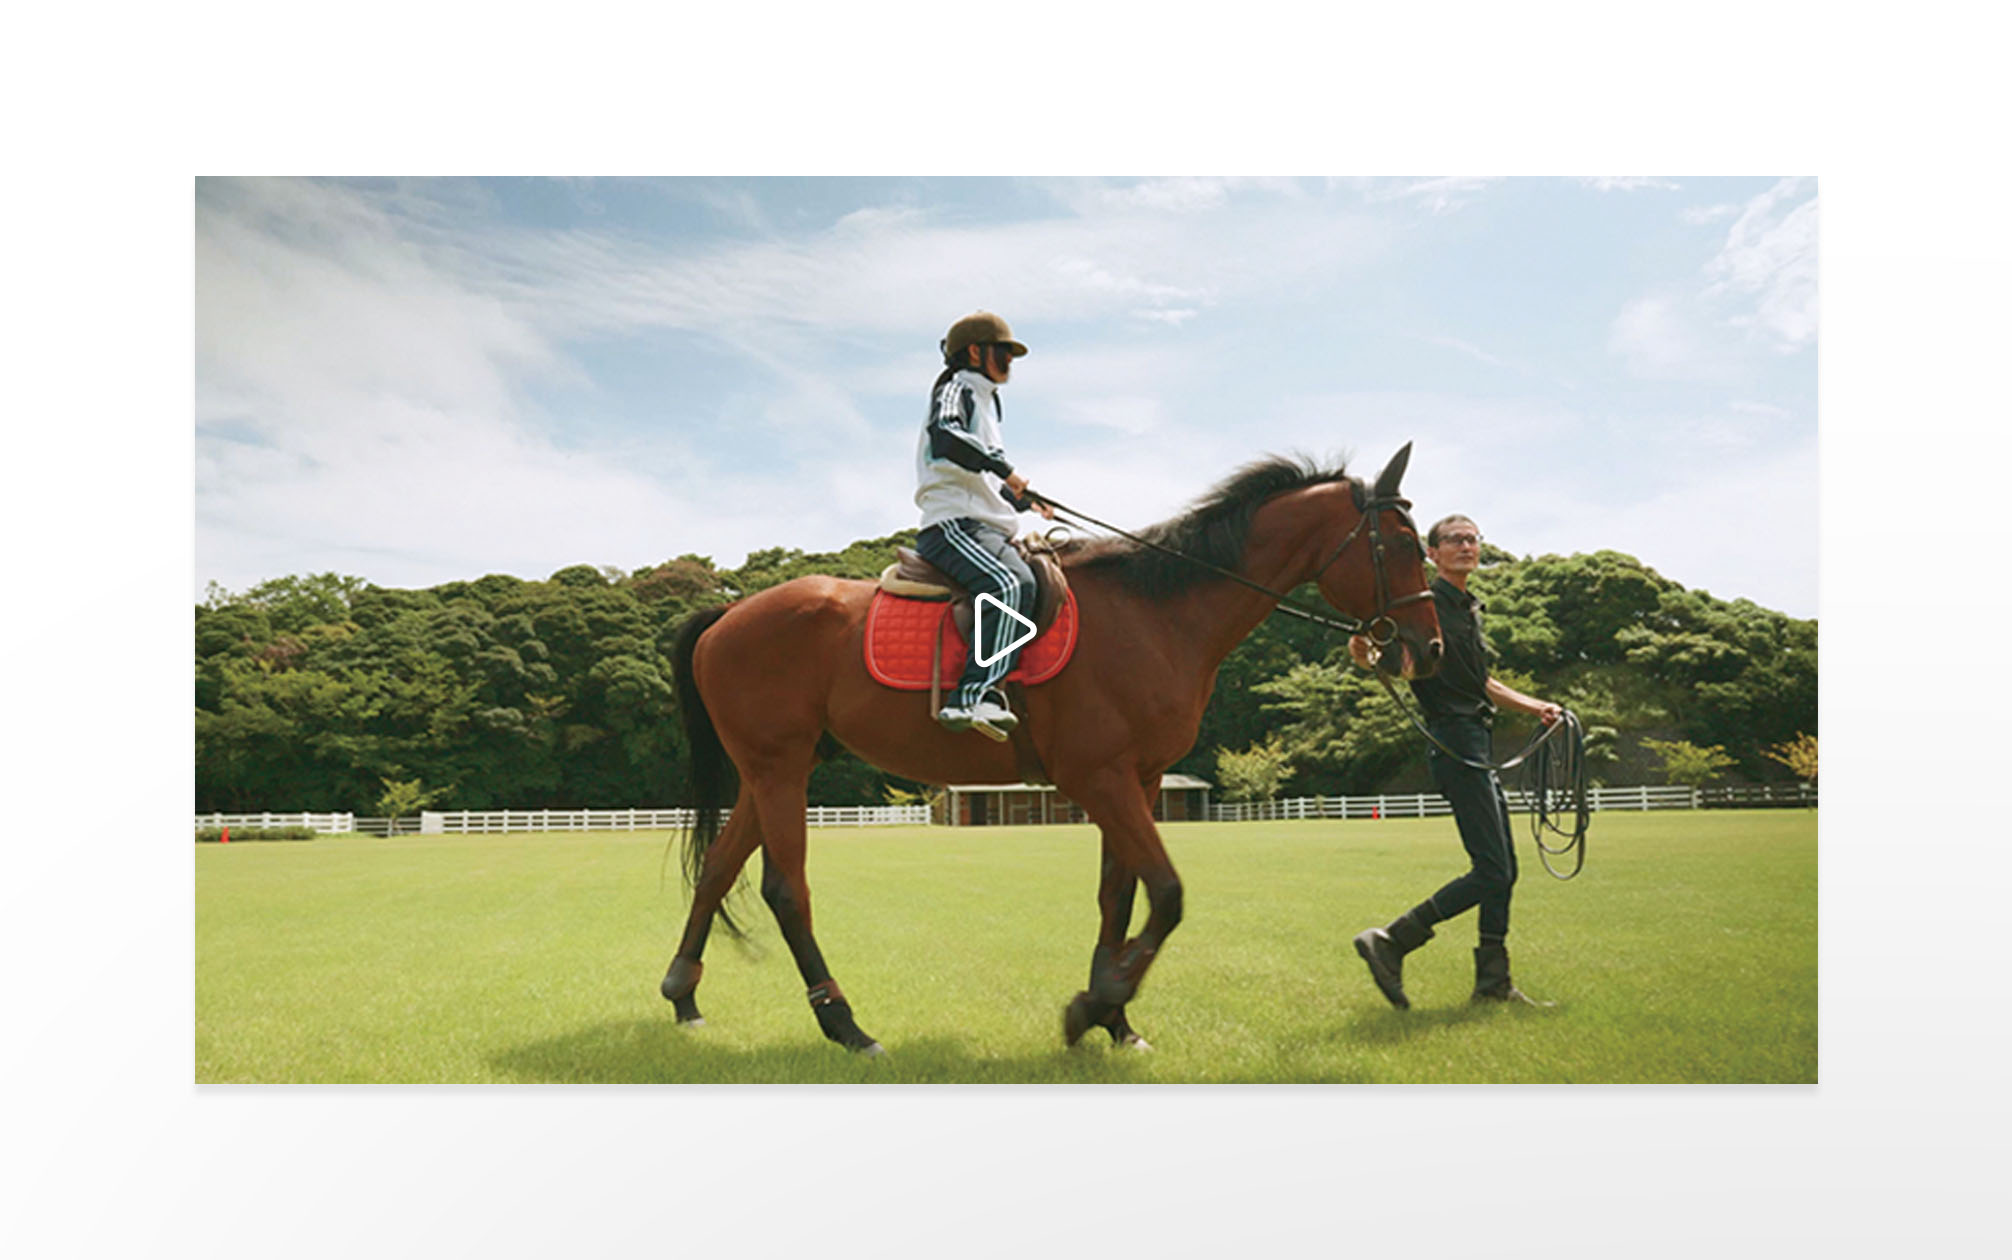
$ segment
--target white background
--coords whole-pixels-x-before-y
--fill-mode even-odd
[[[1232,1254],[1756,1255],[2004,1247],[2008,1230],[1994,1198],[2006,1166],[2004,825],[1991,794],[2004,775],[1986,722],[2006,608],[1997,573],[2008,262],[1998,69],[1966,6],[1924,3],[1839,25],[1816,5],[1538,5],[1316,10],[1261,2],[1193,12],[1137,5],[766,6],[747,18],[589,3],[519,21],[501,7],[359,4],[323,9],[215,4],[14,18],[8,104],[8,660],[13,704],[6,878],[8,1233],[29,1254],[373,1255]],[[192,176],[249,173],[908,173],[1809,173],[1821,177],[1823,522],[1822,1084],[1808,1088],[197,1088],[192,1085],[189,651]],[[85,803],[105,810],[103,823],[37,822],[36,809]],[[1904,804],[1921,784],[1950,794],[1932,816]]]

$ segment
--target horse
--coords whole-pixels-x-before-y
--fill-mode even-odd
[[[1271,457],[1238,469],[1182,515],[1127,539],[1101,537],[1062,543],[1059,558],[1078,605],[1078,640],[1068,664],[1051,680],[1025,689],[1024,723],[1055,789],[1082,808],[1101,831],[1100,924],[1088,985],[1064,1007],[1063,1035],[1071,1047],[1092,1027],[1104,1027],[1118,1045],[1151,1048],[1129,1025],[1125,1010],[1182,914],[1182,885],[1153,821],[1162,774],[1193,746],[1220,662],[1295,588],[1312,580],[1329,606],[1367,626],[1382,647],[1374,668],[1392,677],[1426,676],[1437,668],[1443,644],[1423,568],[1424,550],[1399,486],[1411,449],[1407,442],[1368,487],[1341,467],[1323,469],[1302,458]],[[877,587],[871,582],[808,575],[688,617],[673,640],[674,677],[691,756],[694,818],[684,844],[693,897],[680,943],[659,988],[684,1026],[704,1023],[695,998],[714,917],[741,934],[724,902],[756,849],[764,854],[760,890],[798,967],[822,1034],[850,1051],[879,1055],[882,1046],[860,1028],[815,939],[805,871],[807,780],[833,742],[892,775],[926,783],[1016,783],[1023,777],[1013,748],[974,731],[952,733],[937,725],[922,695],[877,684],[863,663],[864,623]],[[1148,895],[1147,922],[1126,940],[1139,887]]]

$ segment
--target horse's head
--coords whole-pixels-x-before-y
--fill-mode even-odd
[[[1426,677],[1437,671],[1442,651],[1441,631],[1425,575],[1423,543],[1399,487],[1412,448],[1408,442],[1376,477],[1372,488],[1352,479],[1348,482],[1353,515],[1340,526],[1339,540],[1316,576],[1323,597],[1341,613],[1365,622],[1374,668],[1390,677]]]

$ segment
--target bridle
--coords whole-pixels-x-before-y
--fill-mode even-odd
[[[1396,638],[1399,628],[1390,614],[1395,609],[1433,598],[1429,586],[1392,600],[1385,560],[1387,550],[1381,520],[1384,510],[1395,510],[1410,531],[1411,544],[1418,546],[1416,525],[1410,514],[1411,501],[1395,495],[1371,497],[1358,482],[1350,481],[1350,490],[1360,514],[1356,525],[1315,572],[1312,580],[1317,582],[1368,525],[1372,549],[1372,565],[1376,586],[1377,607],[1371,618],[1359,631],[1371,642],[1370,662],[1372,669],[1380,658],[1382,650]]]
[[[1392,599],[1386,564],[1387,545],[1381,519],[1384,510],[1396,510],[1411,533],[1412,544],[1418,547],[1416,526],[1410,514],[1411,501],[1396,495],[1371,495],[1360,482],[1350,479],[1348,483],[1360,519],[1309,579],[1317,582],[1368,526],[1378,604],[1367,622],[1344,614],[1334,616],[1296,604],[1288,596],[1232,571],[1131,533],[1076,510],[1030,488],[1022,493],[1030,501],[1047,505],[1059,513],[1206,570],[1270,597],[1276,604],[1275,611],[1351,635],[1363,635],[1371,641],[1372,664],[1398,635],[1399,627],[1390,612],[1410,604],[1432,598],[1429,587]]]

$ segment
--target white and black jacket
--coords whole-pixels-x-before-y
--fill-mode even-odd
[[[1001,410],[997,384],[978,370],[948,368],[937,380],[916,452],[917,486],[914,499],[922,511],[921,528],[955,518],[972,518],[999,529],[1011,538],[1019,531],[1018,513],[1026,504],[1008,499],[1000,483],[1014,471],[1005,458],[1000,433]]]

